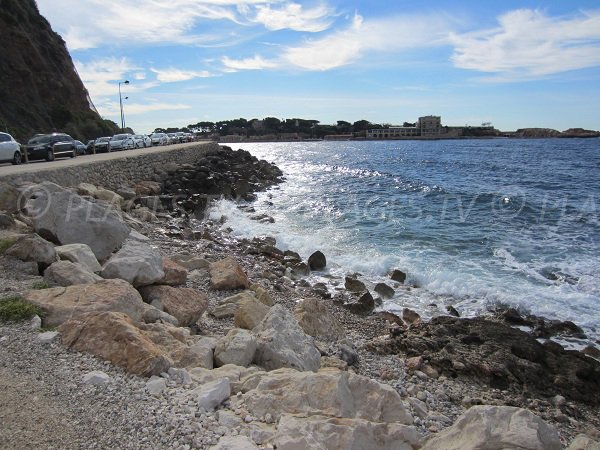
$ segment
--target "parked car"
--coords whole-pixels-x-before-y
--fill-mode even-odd
[[[164,133],[154,133],[150,135],[152,145],[166,145],[168,142],[168,138],[166,134]]]
[[[152,146],[152,141],[149,136],[145,135],[134,135],[133,137],[136,149],[137,148],[144,148]]]
[[[135,143],[132,134],[127,133],[123,134],[114,135],[110,140],[110,147],[111,151],[124,150],[131,149],[135,147]]]
[[[77,154],[80,155],[84,155],[86,154],[87,146],[80,141],[79,140],[75,140],[74,142],[76,147]]]
[[[54,133],[50,134],[39,134],[30,139],[24,148],[28,155],[29,160],[36,160],[45,159],[48,161],[52,161],[57,157],[75,157],[77,152],[75,141],[70,135],[62,133]]]
[[[96,140],[89,140],[86,145],[86,153],[89,154],[93,154],[95,146],[94,147],[95,141]]]
[[[112,139],[109,137],[99,137],[101,138],[97,138],[94,142],[94,146],[96,151],[96,153],[109,152],[111,151],[110,140]]]
[[[179,142],[179,139],[176,133],[168,133],[167,135],[169,139],[169,144],[175,144]]]
[[[10,162],[15,165],[21,164],[22,160],[22,155],[20,145],[10,134],[0,132],[0,162]]]
[[[179,142],[182,143],[187,142],[187,138],[185,133],[183,132],[177,132],[176,134]]]

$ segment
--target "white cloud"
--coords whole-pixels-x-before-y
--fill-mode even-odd
[[[76,60],[74,63],[79,74],[84,84],[93,98],[115,95],[118,91],[118,82],[125,80],[128,73],[134,71],[138,71],[141,69],[125,58],[107,58],[85,63]],[[128,90],[140,90],[141,86],[137,83],[133,83],[128,86]],[[142,84],[147,87],[147,83]]]
[[[150,112],[161,111],[169,111],[191,109],[190,105],[179,103],[168,103],[164,102],[152,103],[129,103],[124,101],[123,105],[124,113],[126,117],[134,115],[142,115]],[[106,102],[99,106],[98,107],[99,113],[103,116],[120,116],[120,106],[118,102]]]
[[[570,17],[550,17],[538,10],[521,9],[509,12],[498,18],[499,25],[497,28],[459,35],[455,34],[450,37],[455,48],[452,60],[456,67],[490,73],[500,74],[494,78],[498,81],[533,79],[561,72],[600,65],[600,10],[580,14]]]
[[[320,32],[329,28],[333,22],[331,16],[335,14],[333,10],[323,4],[313,8],[305,9],[299,3],[287,3],[283,7],[276,9],[272,9],[270,5],[256,5],[257,13],[254,21],[262,24],[269,30],[276,30],[289,29],[298,31],[315,32]]]
[[[446,44],[450,26],[449,20],[443,16],[430,15],[426,16],[411,16],[407,15],[381,19],[365,19],[356,13],[351,24],[345,29],[334,32],[320,39],[308,40],[302,45],[287,48],[281,57],[288,63],[306,70],[329,70],[356,62],[366,55],[371,52],[382,53],[396,53],[402,51]]]
[[[190,80],[196,78],[206,78],[214,75],[207,71],[190,71],[180,70],[175,68],[163,69],[165,70],[151,68],[151,71],[155,73],[158,81],[166,83],[184,81]]]
[[[221,61],[225,67],[225,72],[234,72],[240,70],[256,70],[274,68],[278,66],[278,62],[263,59],[261,56],[255,55],[254,57],[250,58],[236,60],[228,57],[223,57]]]

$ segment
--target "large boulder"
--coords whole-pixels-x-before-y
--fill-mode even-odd
[[[90,284],[102,280],[102,278],[87,269],[88,268],[80,264],[67,261],[57,261],[50,265],[44,272],[44,279],[51,284],[62,286],[68,286],[82,284]]]
[[[176,318],[181,326],[189,326],[194,325],[206,310],[208,306],[208,298],[205,294],[190,288],[178,288],[161,285],[143,287],[139,289],[144,301],[159,309],[168,313]]]
[[[490,450],[502,450],[508,448],[513,448],[527,450],[561,450],[562,446],[556,430],[530,411],[516,407],[484,405],[472,407],[464,414],[450,427],[429,439],[424,446],[422,450],[448,450],[452,449],[471,450],[485,449]]]
[[[125,313],[135,322],[141,322],[148,305],[144,304],[140,295],[129,283],[121,280],[104,280],[93,284],[89,284],[30,291],[24,294],[24,300],[41,307],[45,314],[43,321],[46,327],[54,327],[58,326],[72,317],[91,312],[101,312],[108,311]]]
[[[31,190],[31,197],[26,206],[26,210],[32,221],[35,230],[42,236],[60,244],[83,243],[90,247],[98,260],[103,261],[109,257],[111,253],[120,247],[130,233],[130,228],[122,220],[117,212],[100,204],[90,202],[79,196],[68,191],[54,189],[52,185],[43,183]]]
[[[217,366],[223,366],[227,364],[232,364],[246,367],[252,362],[257,346],[256,338],[248,331],[243,329],[231,329],[227,335],[218,341],[214,353],[214,359]]]
[[[275,444],[278,450],[316,449],[379,450],[416,450],[420,448],[421,441],[417,428],[397,423],[377,423],[362,419],[337,418],[322,416],[313,416],[306,418],[283,414],[279,422],[275,439]]]
[[[354,277],[349,276],[345,276],[345,289],[352,292],[362,292],[366,290],[366,288],[365,284],[361,281]]]
[[[327,263],[325,255],[320,251],[317,251],[310,255],[310,256],[308,260],[308,264],[310,269],[313,270],[321,270],[325,268]]]
[[[163,258],[163,267],[164,277],[156,283],[161,284],[173,286],[177,286],[184,285],[187,280],[188,270],[184,267],[178,264],[172,260],[168,258]]]
[[[329,311],[322,302],[314,298],[307,298],[298,304],[294,311],[294,316],[305,333],[317,339],[328,341],[336,341],[344,338],[345,334],[344,330],[338,321]]]
[[[355,314],[365,316],[371,314],[375,308],[375,302],[372,296],[369,291],[365,291],[361,293],[353,295],[343,304],[343,307]]]
[[[90,353],[100,358],[107,360],[131,373],[144,376],[159,375],[163,372],[167,372],[172,362],[141,330],[137,328],[127,315],[115,312],[92,312],[75,316],[59,327],[63,344],[77,351]]]
[[[234,315],[234,323],[236,327],[251,330],[255,328],[267,314],[270,308],[261,302],[253,296],[248,295],[247,297],[240,301]]]
[[[53,245],[37,234],[27,235],[20,238],[10,247],[6,250],[5,254],[19,259],[23,261],[32,261],[38,263],[42,269],[59,260],[58,256]]]
[[[320,366],[320,354],[314,344],[313,338],[306,335],[292,315],[282,305],[274,305],[263,320],[252,330],[257,339],[257,350],[255,356],[256,364],[268,370],[272,370],[284,367],[294,368],[303,371],[317,371]]]
[[[103,278],[110,279],[118,278],[126,281],[137,287],[142,286],[149,285],[161,280],[164,276],[162,257],[158,251],[146,243],[135,240],[127,240],[121,249],[108,260],[104,265],[100,274]]]
[[[334,369],[324,369],[316,373],[310,372],[300,372],[290,369],[281,369],[270,372],[260,372],[247,376],[242,386],[243,398],[246,409],[255,417],[262,417],[269,412],[276,421],[284,413],[306,416],[325,416],[369,420],[382,423],[393,422],[409,425],[414,421],[394,388],[366,377]]]
[[[77,243],[75,244],[69,244],[55,247],[56,252],[61,260],[65,260],[80,264],[86,267],[91,272],[97,273],[101,271],[101,266],[91,249],[87,244],[81,244]]]
[[[209,265],[209,270],[211,278],[211,287],[216,290],[221,290],[246,289],[249,287],[249,281],[245,273],[242,268],[233,257],[228,257]]]

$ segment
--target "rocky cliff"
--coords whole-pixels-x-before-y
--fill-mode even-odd
[[[60,131],[68,133],[78,139],[90,139],[103,135],[111,135],[118,131],[114,122],[104,120],[90,106],[87,92],[75,69],[71,58],[61,37],[53,31],[47,20],[41,16],[34,0],[0,0],[0,100],[0,130],[9,132],[22,142],[30,138],[33,134]]]

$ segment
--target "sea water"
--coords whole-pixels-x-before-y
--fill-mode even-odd
[[[305,258],[318,249],[327,256],[328,271],[311,275],[311,282],[324,281],[334,288],[340,277],[354,272],[371,286],[376,282],[389,281],[388,272],[396,267],[408,273],[407,284],[416,285],[417,289],[398,289],[395,297],[384,302],[383,308],[392,311],[413,308],[426,318],[442,313],[451,304],[464,316],[474,316],[497,304],[510,305],[548,318],[575,321],[595,341],[600,335],[600,139],[559,139],[537,140],[494,139],[490,140],[301,142],[287,143],[246,143],[233,145],[276,164],[284,171],[286,182],[261,195],[253,205],[257,214],[266,214],[275,218],[275,223],[260,223],[228,201],[220,201],[210,209],[212,218],[226,217],[225,225],[240,237],[275,236],[279,248],[297,251]]]

